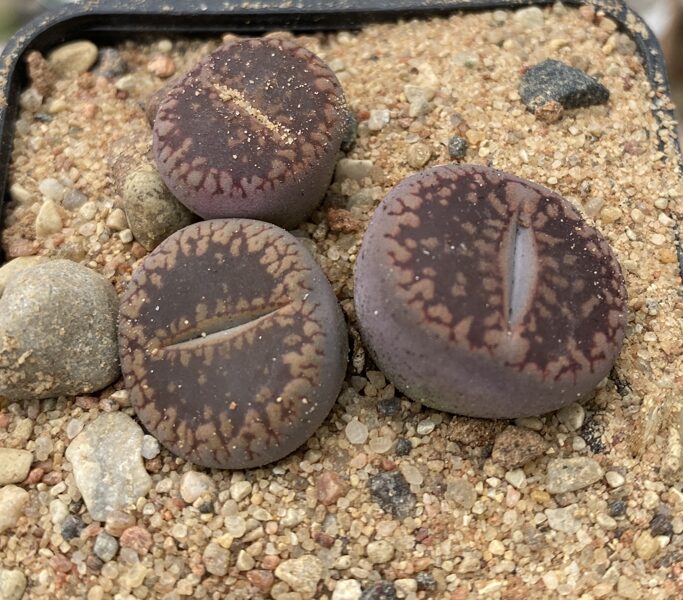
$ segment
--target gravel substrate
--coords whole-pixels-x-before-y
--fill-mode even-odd
[[[651,113],[655,98],[630,39],[590,9],[556,7],[455,15],[450,18],[368,26],[364,31],[297,38],[335,71],[358,123],[355,145],[345,139],[333,182],[320,208],[295,233],[309,248],[331,282],[351,329],[352,359],[340,397],[327,420],[299,451],[273,465],[249,471],[204,471],[171,455],[138,425],[121,380],[95,394],[0,403],[0,598],[134,598],[327,599],[432,598],[582,598],[670,599],[683,597],[683,496],[681,474],[681,397],[683,306],[674,239],[683,194],[676,150]],[[353,267],[371,212],[391,187],[418,170],[454,160],[492,166],[549,187],[573,203],[610,242],[624,269],[629,300],[626,342],[614,370],[590,400],[548,415],[509,422],[467,419],[429,410],[400,396],[364,354],[353,313]],[[99,51],[98,65],[89,45],[69,54],[70,69],[33,60],[34,86],[23,94],[10,176],[12,201],[7,205],[1,242],[8,258],[35,256],[73,259],[105,276],[120,295],[133,269],[149,250],[135,239],[126,217],[119,173],[149,165],[145,154],[152,137],[144,106],[151,94],[217,46],[221,40],[155,39]],[[583,70],[610,91],[607,104],[569,109],[556,102],[533,114],[519,98],[519,80],[530,67],[550,58]]]

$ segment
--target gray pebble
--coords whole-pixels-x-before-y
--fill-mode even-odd
[[[576,504],[572,504],[565,507],[554,509],[546,509],[545,513],[548,520],[548,524],[553,530],[571,534],[576,533],[580,526],[580,522],[575,518]]]
[[[121,510],[146,495],[151,487],[151,479],[144,467],[141,454],[143,432],[141,428],[132,418],[121,412],[103,413],[87,426],[71,443],[66,450],[66,457],[71,463],[76,484],[93,519],[103,521],[112,510]]]
[[[373,498],[380,506],[384,511],[389,512],[395,517],[399,519],[404,519],[412,515],[416,502],[416,498],[409,486],[405,478],[401,473],[395,472],[391,473],[380,473],[370,477],[369,482],[370,492]]]
[[[96,537],[93,549],[95,555],[105,562],[112,560],[115,556],[118,550],[118,541],[112,536],[103,531],[101,531]]]
[[[148,250],[152,250],[160,243],[174,232],[194,222],[197,218],[171,194],[157,171],[151,168],[144,168],[134,172],[126,179],[123,189],[124,210],[131,230],[136,240]]]
[[[340,147],[341,151],[347,153],[351,151],[355,147],[358,127],[358,122],[353,112],[347,110],[345,128]]]
[[[11,570],[7,569],[0,569],[0,598],[3,600],[20,600],[24,594],[27,583],[27,578],[22,572],[16,569]]]
[[[99,50],[97,62],[93,69],[93,73],[109,79],[114,79],[122,76],[128,72],[128,66],[117,49],[110,47],[104,47]]]
[[[552,460],[548,465],[546,487],[547,491],[552,494],[559,494],[578,490],[589,486],[601,479],[603,475],[603,471],[599,464],[593,459],[586,457],[576,457],[574,458],[562,459],[560,458]]]
[[[118,300],[114,289],[106,279],[92,270],[67,260],[52,260],[26,269],[10,280],[0,301],[0,394],[15,401],[87,393],[101,389],[114,381],[119,375],[117,333]]]
[[[80,191],[76,190],[68,190],[64,195],[62,202],[62,206],[66,209],[72,211],[78,210],[80,208],[88,201],[88,197]]]
[[[467,151],[468,145],[466,139],[460,136],[452,136],[448,141],[448,147],[449,157],[453,159],[461,159],[465,157]]]

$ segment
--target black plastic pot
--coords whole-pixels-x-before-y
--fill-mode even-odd
[[[198,35],[224,32],[253,33],[284,29],[302,31],[356,29],[367,23],[467,11],[552,4],[553,0],[295,0],[284,6],[276,0],[248,1],[210,0],[88,0],[82,3],[68,5],[38,17],[23,28],[10,40],[0,58],[0,209],[7,192],[7,178],[19,93],[26,81],[26,72],[23,58],[30,49],[44,51],[71,39],[131,38],[142,33],[177,33]],[[670,105],[670,91],[661,49],[654,35],[641,18],[625,6],[621,0],[591,0],[590,5],[610,16],[633,39],[644,62],[646,73],[654,91],[653,112],[659,124],[660,147],[665,148],[665,136],[678,149],[677,125]],[[683,276],[683,254],[678,243],[679,265]],[[567,5],[589,4],[582,0],[564,0]]]

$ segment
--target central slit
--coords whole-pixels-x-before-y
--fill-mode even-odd
[[[518,215],[516,214],[509,231],[507,287],[506,292],[507,321],[510,328],[519,323],[530,308],[537,277],[538,265],[533,232],[519,223]]]
[[[205,319],[201,323],[178,335],[163,345],[162,350],[177,349],[189,350],[206,341],[214,341],[220,338],[228,338],[233,337],[257,325],[270,317],[286,306],[286,305],[273,308],[272,306],[264,309],[242,313],[238,315]]]

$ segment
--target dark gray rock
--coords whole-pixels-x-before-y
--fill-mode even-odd
[[[452,137],[448,141],[448,147],[449,157],[453,159],[461,159],[465,157],[467,150],[468,146],[467,139],[457,135]]]
[[[359,600],[396,600],[398,597],[394,584],[388,581],[381,581],[374,584],[362,593]]]
[[[522,101],[532,112],[551,101],[557,101],[565,108],[575,108],[607,103],[610,95],[608,89],[582,71],[556,60],[548,59],[529,69],[523,76],[520,84],[519,91]]]
[[[395,518],[404,519],[412,514],[416,503],[416,499],[403,475],[397,472],[392,473],[381,473],[370,477],[369,481],[370,491],[373,498],[385,512],[390,512]]]

